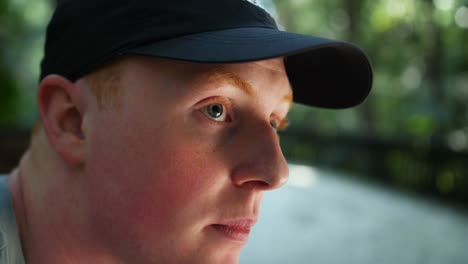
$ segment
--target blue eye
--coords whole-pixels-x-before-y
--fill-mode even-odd
[[[215,104],[210,104],[200,109],[200,111],[206,115],[207,117],[211,119],[219,122],[223,122],[226,121],[227,117],[226,109],[225,109],[224,105],[217,103],[213,103]]]

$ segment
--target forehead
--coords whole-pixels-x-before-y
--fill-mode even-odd
[[[135,56],[128,59],[126,76],[130,82],[143,79],[152,80],[157,83],[166,82],[167,85],[172,85],[176,82],[189,82],[193,86],[202,85],[208,83],[226,83],[242,90],[248,94],[253,96],[263,92],[275,90],[280,96],[292,98],[292,90],[286,72],[283,58],[277,58],[266,60],[243,63],[223,64],[203,64],[156,58],[144,57],[139,57]]]

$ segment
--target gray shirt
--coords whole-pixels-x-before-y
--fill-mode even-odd
[[[14,211],[12,203],[11,194],[8,188],[7,177],[0,175],[0,264],[23,264],[25,263],[22,251],[21,244]]]

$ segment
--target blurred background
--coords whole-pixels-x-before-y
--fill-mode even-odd
[[[295,104],[289,117],[291,125],[281,136],[284,154],[291,163],[291,179],[287,187],[266,197],[262,213],[263,217],[242,256],[242,263],[468,263],[468,0],[263,0],[258,2],[276,16],[281,26],[289,31],[355,42],[367,52],[375,68],[375,79],[372,93],[360,107],[340,111],[308,108]],[[6,173],[13,168],[29,141],[29,131],[37,119],[35,99],[45,28],[55,4],[55,0],[0,0],[0,173]]]

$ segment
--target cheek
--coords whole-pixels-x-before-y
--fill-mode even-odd
[[[151,236],[155,237],[179,229],[178,225],[183,226],[185,221],[196,221],[196,217],[202,218],[211,206],[209,201],[214,201],[220,186],[216,178],[220,173],[213,162],[208,162],[210,157],[200,144],[196,144],[186,137],[182,137],[169,133],[144,133],[141,127],[139,135],[125,128],[116,128],[115,133],[97,133],[94,141],[101,143],[93,145],[91,161],[86,168],[89,182],[90,205],[93,209],[92,214],[94,219],[99,219],[99,229],[114,240],[120,237],[112,237],[116,233],[120,233],[124,237],[142,240],[141,236]]]

